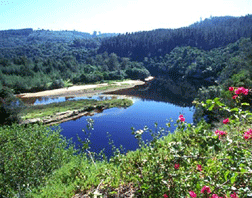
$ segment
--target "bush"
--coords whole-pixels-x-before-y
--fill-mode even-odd
[[[45,182],[45,177],[52,173],[53,171],[69,161],[74,153],[73,147],[68,145],[67,141],[61,137],[59,129],[53,130],[45,126],[36,125],[32,126],[30,125],[26,127],[24,126],[13,125],[11,126],[5,126],[0,128],[0,169],[0,195],[4,197],[23,197],[26,192],[28,192],[36,186],[41,185]]]
[[[17,98],[14,95],[11,89],[5,87],[0,90],[0,115],[1,113],[0,125],[7,124],[11,124],[15,122],[19,122],[20,121],[20,117],[19,113],[24,106],[22,102]]]
[[[142,80],[149,76],[150,76],[150,72],[146,69],[133,68],[131,69],[127,69],[126,72],[127,76],[132,79],[140,79]]]
[[[54,80],[51,85],[50,88],[51,89],[63,88],[64,86],[64,81],[61,79],[56,79],[58,80]]]

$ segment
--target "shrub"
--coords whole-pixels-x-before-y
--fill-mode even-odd
[[[45,182],[45,177],[52,173],[53,171],[69,161],[74,153],[73,147],[68,145],[67,141],[61,137],[58,129],[53,130],[45,126],[33,125],[25,126],[13,125],[11,126],[5,126],[0,128],[0,169],[0,195],[4,197],[23,197],[26,192],[28,192],[36,186],[41,185]]]

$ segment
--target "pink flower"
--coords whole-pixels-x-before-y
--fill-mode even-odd
[[[246,88],[242,87],[239,87],[235,92],[235,94],[239,95],[240,94],[244,92],[242,91]]]
[[[229,118],[223,120],[223,124],[225,124],[229,123]]]
[[[235,95],[231,98],[234,99],[235,99],[239,96],[237,95]]]
[[[182,123],[183,121],[184,123],[185,119],[182,114],[181,116],[180,114],[179,119]]]
[[[248,139],[252,139],[252,129],[249,129],[249,130],[245,132],[243,136],[245,140],[246,139],[247,140]]]
[[[201,171],[202,171],[202,166],[198,164],[197,167],[198,170]]]
[[[222,136],[227,134],[227,132],[223,131],[219,131],[219,135],[221,135]]]
[[[239,94],[243,93],[244,95],[248,95],[248,89],[246,89],[243,87],[239,87],[235,92],[235,94]]]
[[[234,87],[229,87],[229,91],[233,91],[234,89]]]
[[[219,135],[219,138],[222,136],[226,135],[228,133],[225,131],[216,130],[215,133],[217,135]]]
[[[244,89],[243,92],[244,95],[248,95],[248,89]]]
[[[201,193],[206,193],[204,192],[208,193],[211,193],[210,187],[206,186],[205,186],[201,189]]]
[[[183,122],[185,121],[185,118],[180,118],[180,121]]]
[[[164,198],[168,198],[168,197],[165,193],[163,196]]]
[[[190,196],[193,198],[197,197],[196,193],[193,191],[189,191]]]
[[[217,136],[219,134],[219,130],[216,130],[215,133]]]
[[[179,164],[175,164],[174,167],[175,169],[179,169],[180,164],[179,166]]]
[[[235,192],[229,196],[232,198],[239,198]]]

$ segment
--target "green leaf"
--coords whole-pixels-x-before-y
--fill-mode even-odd
[[[250,104],[248,103],[241,103],[242,106],[250,106]]]
[[[229,170],[225,172],[224,177],[227,182],[227,177],[230,172]]]
[[[215,105],[216,104],[212,104],[208,109],[210,111],[212,111]]]
[[[212,104],[214,102],[210,99],[207,99],[206,102],[206,104]]]
[[[235,108],[231,109],[232,113],[233,111],[238,112],[240,110],[238,108]]]
[[[234,173],[234,174],[231,178],[231,184],[234,184],[235,181],[238,174],[239,173]]]
[[[214,102],[218,102],[220,98],[216,97],[215,99],[214,97]]]

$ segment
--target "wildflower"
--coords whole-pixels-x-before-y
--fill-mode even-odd
[[[239,87],[235,92],[235,94],[239,95],[239,94],[243,93],[244,87]]]
[[[229,118],[223,120],[223,124],[225,124],[229,123]]]
[[[235,92],[235,94],[241,94],[241,93],[245,95],[248,95],[248,89],[246,89],[243,87],[239,87]]]
[[[197,167],[198,170],[201,171],[202,171],[202,166],[198,164]]]
[[[139,135],[143,134],[144,131],[140,129],[141,130],[137,130],[135,133]]]
[[[237,95],[235,95],[231,98],[234,99],[235,99],[239,96]]]
[[[210,187],[206,186],[205,186],[201,189],[201,193],[206,193],[204,192],[208,193],[211,193]]]
[[[232,198],[239,198],[235,192],[229,196]]]
[[[246,139],[252,139],[252,129],[249,129],[249,130],[245,132],[243,136],[245,140]]]
[[[182,114],[181,116],[180,114],[179,119],[182,123],[183,121],[184,123],[185,119]]]
[[[244,89],[243,92],[244,95],[248,95],[248,89]]]
[[[193,198],[197,197],[196,193],[193,191],[189,191],[190,196]]]
[[[163,196],[164,198],[168,198],[168,197],[165,193]]]
[[[219,135],[222,136],[227,134],[227,132],[223,131],[219,131]]]
[[[180,164],[179,166],[179,164],[175,164],[174,167],[175,169],[179,169]]]
[[[225,131],[216,130],[215,133],[217,135],[219,135],[219,137],[223,136],[227,134],[227,132]],[[223,120],[223,122],[224,122],[224,121]]]
[[[229,87],[229,91],[233,91],[234,89],[234,87]]]

